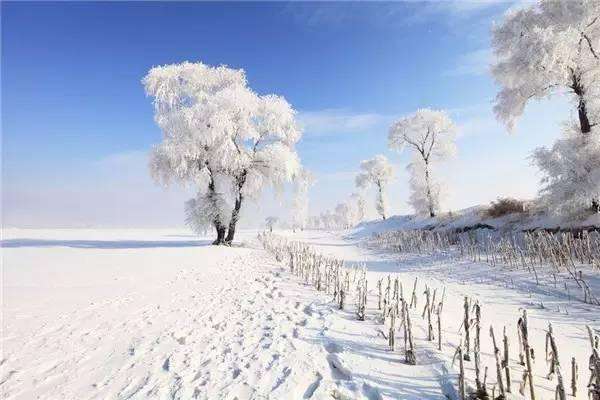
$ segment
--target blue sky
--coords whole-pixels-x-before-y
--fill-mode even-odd
[[[494,119],[491,108],[496,89],[486,69],[490,58],[489,29],[513,3],[500,1],[371,3],[40,3],[2,2],[2,195],[4,224],[22,226],[148,226],[181,225],[182,204],[190,191],[178,188],[165,189],[154,186],[147,174],[146,155],[150,146],[160,140],[160,132],[153,122],[151,105],[139,82],[151,66],[188,60],[245,69],[251,87],[257,92],[282,94],[297,109],[306,133],[297,148],[304,163],[319,179],[311,193],[313,214],[344,200],[353,191],[353,179],[360,161],[383,152],[394,162],[398,174],[389,192],[393,213],[409,212],[405,166],[409,157],[387,151],[387,129],[393,120],[420,107],[447,108],[461,128],[458,158],[443,169],[451,192],[444,208],[455,209],[490,201],[500,195],[531,197],[536,193],[538,177],[526,158],[537,145],[549,145],[558,135],[560,121],[568,116],[568,106],[562,98],[529,107],[516,133],[509,135]],[[268,192],[260,202],[247,208],[256,218],[285,209],[286,199],[276,200]]]

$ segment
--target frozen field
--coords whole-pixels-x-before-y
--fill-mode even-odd
[[[5,399],[168,399],[271,399],[336,398],[442,399],[456,396],[456,366],[452,366],[451,357],[460,340],[463,296],[468,295],[482,304],[482,358],[489,368],[487,380],[490,389],[495,381],[495,370],[488,331],[492,323],[499,338],[505,325],[511,339],[513,393],[517,393],[522,369],[517,364],[516,323],[521,308],[529,311],[530,334],[536,353],[534,381],[539,388],[538,399],[552,399],[555,382],[545,379],[548,368],[544,355],[545,330],[551,321],[556,333],[564,379],[570,386],[570,357],[576,357],[580,367],[577,398],[586,399],[588,344],[585,323],[600,329],[599,309],[573,301],[555,292],[526,284],[514,285],[506,275],[477,264],[455,264],[415,257],[396,257],[374,253],[337,234],[319,232],[285,233],[291,238],[311,243],[318,251],[354,262],[367,262],[370,292],[367,322],[358,322],[354,315],[354,298],[349,298],[345,311],[338,311],[328,296],[302,284],[258,245],[253,231],[241,232],[242,245],[231,248],[210,246],[183,231],[151,230],[8,230],[3,231],[3,306],[0,390]],[[419,277],[419,306],[414,313],[417,366],[404,365],[400,335],[396,352],[389,352],[378,317],[375,281],[386,274],[398,275],[408,291],[415,276]],[[443,351],[438,353],[433,343],[425,341],[425,325],[420,315],[424,285],[446,291]],[[473,376],[472,363],[465,363],[468,378]]]

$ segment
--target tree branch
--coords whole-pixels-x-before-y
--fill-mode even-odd
[[[592,45],[590,38],[586,34],[582,32],[582,35],[585,39],[592,54],[596,59],[600,59],[596,53]]]

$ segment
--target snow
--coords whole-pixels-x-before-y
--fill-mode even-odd
[[[577,357],[580,369],[578,398],[587,399],[587,358],[590,352],[584,324],[600,329],[598,309],[538,288],[527,276],[519,277],[518,284],[512,284],[509,272],[495,271],[484,265],[428,257],[387,255],[365,248],[362,241],[331,232],[276,232],[311,244],[317,251],[344,259],[348,263],[366,262],[370,290],[366,322],[356,320],[353,292],[348,296],[346,310],[337,310],[329,296],[304,284],[257,244],[255,231],[240,231],[241,243],[233,247],[209,246],[209,241],[178,230],[41,230],[7,229],[3,231],[3,311],[0,386],[3,398],[134,399],[148,398],[201,399],[298,399],[302,398],[395,399],[435,399],[456,398],[456,368],[450,360],[460,340],[463,295],[479,300],[482,306],[482,361],[488,368],[488,387],[496,380],[488,331],[491,322],[498,338],[505,324],[511,340],[513,392],[517,390],[522,368],[516,365],[516,322],[521,309],[528,309],[531,337],[536,352],[535,377],[539,398],[553,398],[553,382],[545,379],[548,367],[544,360],[544,337],[548,321],[553,323],[565,383],[570,383],[570,357]],[[388,330],[377,319],[376,280],[389,274],[400,277],[405,291],[411,290],[414,277],[418,277],[419,309],[413,312],[417,358],[417,366],[404,365],[400,334],[395,352],[390,351],[382,334]],[[426,327],[421,317],[424,285],[447,291],[443,317],[443,352],[436,351],[434,343],[426,342]],[[467,375],[472,386],[473,362],[466,362]]]
[[[439,214],[435,217],[412,215],[395,215],[383,220],[366,221],[359,224],[352,230],[352,236],[365,238],[377,233],[398,230],[414,230],[418,229],[437,230],[467,230],[479,225],[484,225],[489,228],[504,232],[509,231],[544,229],[563,229],[592,228],[600,229],[600,214],[592,214],[580,220],[574,219],[568,219],[544,212],[538,212],[531,210],[521,214],[517,213],[509,214],[495,218],[489,216],[486,212],[489,207],[484,205],[479,205],[448,213]]]

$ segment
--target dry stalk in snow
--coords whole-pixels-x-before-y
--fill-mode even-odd
[[[437,317],[438,337],[438,350],[442,351],[442,330],[441,326],[442,326],[441,322],[441,318],[443,306],[443,302],[439,302],[436,313]]]
[[[594,335],[592,329],[588,326],[586,326],[588,332],[592,353],[590,357],[589,362],[590,376],[588,384],[588,395],[591,400],[600,400],[600,357],[599,342],[600,340],[598,336]]]
[[[475,378],[477,394],[478,398],[483,398],[488,397],[486,393],[485,388],[482,384],[480,377],[481,373],[480,346],[480,333],[481,329],[480,325],[481,321],[481,308],[478,302],[474,303],[473,310],[475,314],[474,323],[475,332],[474,345]]]
[[[428,329],[428,340],[433,342],[434,338],[433,327],[431,317],[432,306],[433,304],[431,300],[431,294],[430,290],[427,286],[426,289],[424,293],[426,297],[426,303],[423,310],[422,317],[423,318],[427,317]]]
[[[453,357],[452,366],[458,356],[459,363],[459,376],[458,380],[459,392],[459,396],[460,400],[466,400],[466,395],[465,378],[463,356],[462,345],[462,341],[456,349],[455,353]]]
[[[469,300],[466,295],[464,298],[464,312],[463,325],[465,332],[465,349],[463,357],[465,361],[470,361],[470,305]]]
[[[575,357],[572,357],[571,362],[571,384],[572,396],[576,398],[577,392],[577,388],[578,370],[578,366]]]
[[[409,307],[404,299],[402,299],[402,312],[404,320],[403,322],[404,332],[405,354],[405,362],[410,365],[416,365],[416,355],[414,350],[414,346],[412,332],[412,328],[409,311]]]
[[[475,230],[460,233],[450,230],[404,230],[400,231],[385,232],[374,235],[370,242],[373,246],[401,253],[436,254],[448,254],[475,262],[484,262],[494,267],[505,267],[511,270],[519,269],[527,271],[533,275],[537,284],[542,284],[538,271],[543,272],[546,283],[551,275],[555,285],[558,274],[567,281],[574,282],[581,291],[581,300],[589,304],[600,305],[600,300],[597,293],[593,293],[582,270],[592,273],[600,273],[600,232],[561,232],[553,233],[541,230],[532,232],[485,233]],[[411,308],[414,306],[411,298]]]
[[[520,330],[521,334],[521,338],[525,354],[526,368],[524,372],[522,384],[520,390],[520,394],[524,395],[525,385],[529,382],[530,394],[530,399],[535,400],[535,390],[533,381],[532,362],[531,356],[532,352],[529,343],[528,337],[528,333],[527,314],[525,309],[522,316],[518,321],[518,326]]]
[[[502,362],[502,367],[504,368],[506,381],[506,392],[509,393],[511,392],[511,380],[509,362],[509,343],[508,338],[506,334],[506,326],[503,329],[503,340],[504,356]]]
[[[391,350],[394,351],[395,349],[395,338],[396,318],[397,316],[396,311],[394,307],[390,306],[390,322],[388,338],[388,343]]]
[[[411,297],[410,308],[416,308],[417,306],[417,297],[416,292],[417,282],[418,278],[415,278],[414,286],[413,287],[413,291]]]
[[[497,384],[499,388],[500,394],[500,398],[503,399],[506,397],[505,392],[502,373],[502,369],[500,357],[500,350],[497,346],[493,328],[494,327],[490,326],[490,335],[492,339],[494,355],[495,358],[496,368]]]
[[[364,266],[361,275],[358,282],[357,291],[358,298],[357,301],[357,317],[359,321],[364,321],[366,317],[367,295],[368,291],[367,286],[366,272],[366,268]]]
[[[378,310],[381,310],[382,308],[382,279],[377,280],[378,296]]]
[[[551,380],[555,373],[557,377],[557,384],[555,394],[555,398],[558,400],[566,400],[566,395],[563,382],[558,356],[558,352],[553,333],[552,326],[553,325],[549,324],[548,329],[546,336],[546,358],[550,363],[550,370],[547,376]]]

